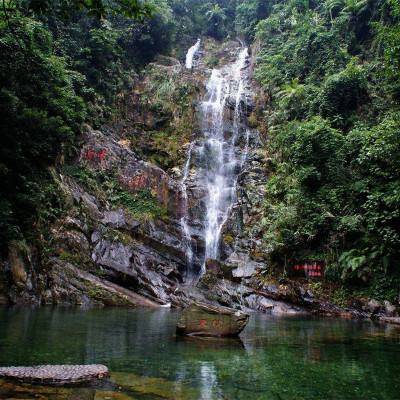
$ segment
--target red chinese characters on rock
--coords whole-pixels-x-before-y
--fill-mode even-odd
[[[215,327],[223,327],[223,320],[213,320],[212,322],[212,326]]]
[[[106,155],[106,150],[104,149],[103,148],[99,154],[99,157],[101,162],[105,161]]]
[[[128,178],[122,177],[119,179],[120,183],[124,185],[129,187],[129,189],[134,190],[140,189],[144,189],[148,187],[146,176],[142,175],[139,175],[132,178]]]
[[[209,326],[209,321],[206,319],[197,319],[196,322],[197,326],[200,327],[209,328],[207,327],[211,326],[214,328],[222,328],[224,324],[223,325],[223,320],[218,320],[216,319],[212,320],[210,325]]]
[[[323,267],[319,264],[315,262],[314,263],[296,264],[294,267],[295,271],[300,272],[304,272],[307,277],[323,278]]]
[[[87,151],[86,158],[91,162],[93,161],[94,155],[95,154],[94,150],[93,150],[89,148]]]
[[[202,327],[208,327],[207,322],[209,322],[205,319],[198,319],[197,322],[197,326]]]
[[[105,161],[107,153],[106,149],[98,150],[96,150],[89,148],[86,153],[86,159],[90,162],[96,162],[101,163]]]

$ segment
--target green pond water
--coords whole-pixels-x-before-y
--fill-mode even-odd
[[[124,308],[80,309],[29,307],[0,308],[0,366],[102,363],[111,371],[111,378],[96,386],[60,388],[12,383],[0,380],[0,399],[139,399],[219,399],[238,400],[269,399],[273,400],[328,399],[365,399],[400,400],[400,327],[363,321],[304,317],[279,317],[262,314],[252,314],[249,323],[239,339],[206,339],[180,338],[175,336],[175,327],[181,313],[176,310],[141,310]]]

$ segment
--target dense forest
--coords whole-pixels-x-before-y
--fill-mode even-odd
[[[336,287],[336,297],[351,295],[396,301],[400,286],[400,113],[400,0],[150,0],[141,5],[136,2],[14,1],[4,0],[0,13],[0,178],[0,235],[2,259],[6,257],[9,244],[17,242],[37,246],[44,261],[50,249],[48,238],[50,224],[65,213],[65,198],[55,176],[58,171],[72,171],[81,145],[81,135],[86,125],[99,129],[122,119],[127,96],[149,63],[162,56],[172,56],[183,62],[187,50],[200,37],[225,42],[239,38],[251,46],[257,106],[249,117],[249,124],[262,135],[268,157],[264,158],[264,173],[268,178],[263,206],[263,217],[256,226],[245,227],[244,235],[257,235],[262,241],[256,252],[262,254],[271,277],[284,283],[290,273],[290,266],[299,261],[318,260],[326,265],[326,281]],[[160,148],[173,148],[174,143],[186,140],[185,133],[178,130],[177,136],[161,136]],[[153,154],[152,161],[166,168],[181,161],[172,150],[168,161]],[[129,139],[134,147],[139,142],[137,130]],[[150,207],[146,193],[142,193],[144,207]],[[209,59],[209,66],[218,65],[218,59]],[[133,200],[126,194],[124,202]],[[155,208],[155,216],[163,213]]]

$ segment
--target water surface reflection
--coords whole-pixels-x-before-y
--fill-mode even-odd
[[[58,363],[101,363],[107,365],[112,373],[110,381],[101,388],[62,389],[69,391],[65,397],[87,398],[150,399],[164,398],[177,399],[246,399],[289,399],[400,399],[400,331],[396,326],[376,325],[369,321],[364,321],[291,317],[280,318],[261,314],[253,314],[247,327],[238,339],[200,339],[176,337],[174,331],[181,312],[174,310],[142,310],[110,308],[88,310],[44,307],[0,308],[0,366]],[[27,385],[24,392],[32,390],[44,398],[53,398],[49,387],[43,392],[39,387],[31,388]],[[10,384],[0,385],[0,399],[11,395]],[[36,398],[25,393],[24,398]],[[59,399],[64,395],[58,391]]]

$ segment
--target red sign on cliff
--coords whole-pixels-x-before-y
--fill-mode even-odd
[[[324,276],[324,269],[323,267],[320,263],[314,262],[310,263],[306,263],[296,264],[294,267],[294,275],[299,277],[300,276],[308,278],[317,279],[322,279]]]

